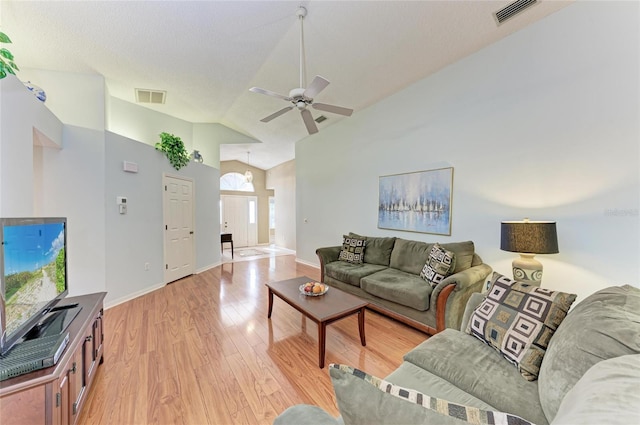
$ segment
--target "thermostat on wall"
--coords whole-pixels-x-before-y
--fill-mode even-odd
[[[122,196],[118,196],[117,199],[117,203],[120,215],[121,214],[126,214],[127,212],[127,198]]]

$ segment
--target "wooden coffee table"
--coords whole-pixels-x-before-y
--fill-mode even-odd
[[[325,361],[326,331],[326,326],[333,322],[357,313],[360,338],[362,346],[366,346],[364,319],[367,302],[357,297],[332,287],[322,296],[308,296],[300,293],[299,286],[314,280],[307,277],[299,277],[293,279],[265,284],[269,291],[269,297],[268,318],[271,318],[274,294],[307,317],[318,324],[319,356],[319,367],[323,369]]]

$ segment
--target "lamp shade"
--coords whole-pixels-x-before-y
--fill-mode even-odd
[[[505,221],[501,223],[501,242],[500,249],[505,251],[521,253],[540,254],[553,254],[559,252],[557,238],[556,223],[549,221]]]

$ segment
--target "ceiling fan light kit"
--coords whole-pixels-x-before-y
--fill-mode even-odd
[[[314,119],[308,107],[345,116],[349,116],[353,113],[353,109],[322,103],[314,103],[314,98],[329,85],[329,81],[323,77],[316,75],[310,84],[305,89],[306,83],[304,37],[303,20],[307,13],[307,9],[301,6],[296,10],[296,15],[300,22],[300,87],[292,89],[287,96],[268,90],[257,87],[252,87],[250,91],[256,93],[278,98],[290,102],[293,106],[288,106],[260,120],[266,123],[278,117],[295,108],[299,110],[303,121],[309,134],[313,134],[318,132],[318,128]]]

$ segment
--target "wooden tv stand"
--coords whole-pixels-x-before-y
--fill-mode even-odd
[[[68,346],[56,365],[0,382],[0,412],[2,425],[20,425],[35,424],[58,425],[72,425],[76,423],[92,385],[98,365],[102,363],[104,347],[103,320],[103,302],[106,292],[66,298],[59,304],[77,303],[82,309],[68,327],[70,338]]]

